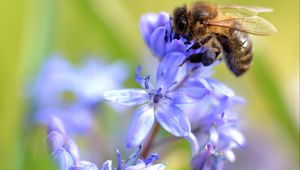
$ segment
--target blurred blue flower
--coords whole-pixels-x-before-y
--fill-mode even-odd
[[[80,105],[72,104],[74,105],[65,106],[47,107],[39,108],[35,115],[35,120],[39,123],[47,124],[47,119],[49,119],[53,114],[55,115],[65,122],[65,127],[69,133],[78,133],[82,134],[87,132],[92,126],[93,118],[92,113],[92,109],[88,107]]]
[[[93,104],[103,100],[103,93],[108,90],[122,88],[122,84],[126,79],[128,77],[128,73],[127,69],[123,63],[119,62],[112,64],[108,64],[98,60],[95,58],[87,58],[79,69],[77,74],[78,78],[77,85],[75,86],[78,98],[80,103],[84,103],[93,105]]]
[[[79,151],[77,144],[73,140],[68,137],[63,125],[61,121],[58,117],[52,116],[50,119],[48,126],[48,136],[47,140],[49,153],[51,154],[51,158],[60,170],[98,170],[97,166],[93,163],[86,161],[81,161]],[[139,147],[138,150],[133,153],[126,161],[122,161],[121,157],[119,152],[117,152],[118,165],[117,170],[143,170],[147,169],[152,170],[161,170],[165,169],[166,163],[158,164],[153,164],[153,162],[159,159],[158,154],[151,154],[148,158],[144,160],[140,159],[141,153],[141,147]],[[113,169],[111,160],[107,160],[103,164],[102,170],[111,170]]]
[[[103,101],[103,92],[110,89],[121,88],[121,85],[127,76],[127,72],[125,67],[123,64],[119,63],[108,65],[94,58],[87,58],[80,67],[73,66],[57,54],[50,56],[43,66],[31,90],[34,107],[36,111],[35,117],[35,121],[41,123],[46,124],[50,116],[54,114],[64,121],[66,124],[66,128],[68,132],[84,133],[91,128],[93,119],[92,114],[96,105]]]
[[[78,169],[87,170],[96,170],[98,169],[96,165],[90,162],[86,161],[81,161],[80,158],[79,150],[77,144],[71,139],[69,139],[67,135],[63,125],[60,119],[54,116],[52,118],[51,116],[48,126],[48,136],[47,140],[49,153],[51,154],[51,158],[58,167],[61,170],[74,170]]]
[[[187,79],[182,79],[176,80],[179,68],[179,64],[184,60],[185,56],[177,52],[172,52],[163,58],[157,70],[156,83],[155,87],[150,81],[150,76],[142,77],[140,76],[141,67],[138,67],[136,75],[136,81],[145,89],[128,89],[108,91],[104,93],[104,98],[115,103],[128,106],[134,106],[141,105],[134,113],[129,126],[127,138],[127,147],[134,147],[140,144],[144,140],[151,130],[155,120],[166,130],[175,136],[184,137],[190,141],[193,147],[193,151],[197,151],[197,145],[195,145],[195,140],[194,136],[191,132],[191,127],[188,118],[184,112],[175,105],[194,102],[203,98],[203,97],[210,92],[200,83],[188,83],[184,86],[181,85]],[[188,89],[197,89],[196,93],[192,90]]]
[[[213,145],[209,143],[205,145],[205,146],[197,155],[193,157],[192,164],[193,170],[222,170],[224,165],[224,156],[216,152]]]

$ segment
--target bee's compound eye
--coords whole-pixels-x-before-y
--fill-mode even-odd
[[[181,18],[182,19],[178,20],[177,25],[176,23],[178,30],[179,31],[182,33],[185,33],[187,28],[187,23],[185,19]]]

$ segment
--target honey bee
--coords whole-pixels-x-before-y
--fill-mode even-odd
[[[204,53],[194,54],[188,57],[182,64],[188,61],[194,63],[201,63],[206,66],[210,65],[217,59],[219,54],[221,53],[226,62],[227,65],[231,72],[238,76],[239,76],[246,72],[251,66],[253,56],[252,49],[252,43],[248,34],[251,34],[265,36],[277,32],[276,28],[270,23],[264,19],[257,16],[258,13],[265,12],[271,12],[273,9],[268,8],[233,5],[218,5],[200,1],[194,3],[189,6],[182,6],[174,9],[172,19],[172,29],[175,33],[187,38],[187,43],[189,43],[192,39],[195,43],[187,50],[200,48],[202,46],[208,47],[214,51],[215,55],[209,55]]]

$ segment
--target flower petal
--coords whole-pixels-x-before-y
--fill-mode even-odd
[[[224,153],[224,155],[226,158],[227,159],[231,162],[234,162],[236,158],[234,153],[232,152],[234,151],[229,150],[225,150]]]
[[[218,145],[217,144],[219,140],[219,136],[216,125],[214,124],[213,124],[210,129],[209,132],[209,141],[213,143],[214,145]]]
[[[108,160],[104,162],[102,168],[102,170],[112,170],[113,169],[112,166],[112,161],[110,160]]]
[[[74,87],[74,91],[76,92],[76,96],[80,102],[88,104],[92,104],[103,101],[103,92],[106,91],[116,89],[120,89],[123,82],[128,75],[128,72],[124,64],[118,63],[109,64],[95,58],[89,57],[84,59],[85,60],[82,66],[78,69],[78,73],[76,72],[77,81]],[[105,83],[102,81],[105,80]]]
[[[70,139],[65,146],[66,151],[70,154],[70,157],[71,155],[74,161],[75,162],[79,162],[80,160],[79,148],[78,147],[74,140]]]
[[[64,170],[70,169],[74,164],[74,162],[72,158],[67,151],[64,148],[60,148],[56,150],[56,151],[51,154],[51,158],[59,168],[59,169]]]
[[[166,163],[160,163],[162,164],[157,164],[149,166],[143,169],[144,170],[164,170],[166,167]]]
[[[136,151],[130,155],[127,161],[126,162],[126,166],[131,166],[135,164],[136,164],[136,162],[139,158],[141,154],[141,148],[142,150],[141,144]]]
[[[200,79],[196,81],[192,80],[188,80],[181,88],[177,89],[173,92],[168,94],[168,96],[172,99],[172,103],[175,104],[186,104],[191,103],[198,102],[206,96],[210,94],[212,90],[208,83],[204,80],[206,79]]]
[[[163,105],[158,105],[157,110],[155,114],[157,120],[163,128],[175,136],[181,137],[185,137],[189,136],[191,132],[191,128],[190,123],[187,116],[177,107],[172,105],[165,105],[161,104]]]
[[[145,138],[149,133],[154,123],[155,118],[154,115],[154,108],[149,105],[144,105],[140,107],[139,107],[134,113],[132,118],[128,129],[127,142],[127,147],[134,147],[140,144]]]
[[[227,138],[227,140],[233,140],[236,144],[240,146],[244,146],[246,143],[245,137],[244,136],[240,131],[233,127],[225,127],[221,129],[223,133],[223,137]]]
[[[166,54],[173,52],[180,52],[184,54],[186,51],[186,47],[183,41],[182,41],[175,39],[170,42],[172,43],[168,43],[166,47]]]
[[[51,116],[50,114],[48,118],[47,116],[49,122],[48,123],[47,132],[50,133],[52,131],[56,131],[60,133],[62,134],[60,135],[66,136],[66,131],[62,122],[57,116],[51,114]]]
[[[139,105],[145,103],[148,99],[148,95],[146,91],[142,89],[124,89],[120,90],[113,90],[105,92],[104,93],[104,97],[105,99],[113,102],[116,103],[127,106],[134,106]]]
[[[142,162],[138,163],[138,164],[126,167],[126,169],[124,170],[144,170],[145,167],[146,169],[146,164],[143,162]]]
[[[82,133],[80,134],[86,133],[91,129],[93,121],[91,110],[88,107],[79,105],[70,105],[72,106],[58,107],[45,107],[40,109],[36,114],[35,121],[39,123],[46,124],[47,124],[49,119],[53,116],[53,114],[61,120],[64,124],[64,128],[58,126],[61,126],[58,122],[54,123],[49,122],[48,129],[55,129],[55,128],[59,131],[63,131],[60,129],[66,129],[66,130],[69,134],[72,133]],[[66,135],[65,131],[64,134]]]
[[[154,30],[159,27],[162,26],[166,25],[170,21],[170,17],[168,13],[164,12],[162,12],[158,14],[150,13],[143,15],[140,20],[140,27],[141,33],[144,39],[148,46],[150,46],[150,37]]]
[[[53,131],[51,131],[48,135],[47,142],[48,146],[48,150],[49,152],[50,153],[57,150],[58,149],[62,147],[63,147],[64,143],[65,139],[64,141],[64,136],[59,132],[55,130]]]
[[[233,97],[235,94],[233,90],[231,89],[226,85],[220,82],[213,79],[206,79],[208,83],[212,86],[213,92],[216,95],[220,97],[224,96],[229,97]]]
[[[158,87],[160,87],[165,90],[167,90],[175,81],[179,67],[179,66],[183,61],[185,57],[182,53],[177,52],[173,52],[166,55],[162,60],[158,67],[156,76],[157,82]]]
[[[98,170],[97,166],[93,163],[86,161],[81,161],[77,164],[75,165],[77,166],[73,166],[70,170]]]
[[[155,53],[155,55],[159,56],[160,58],[164,56],[165,52],[166,44],[165,40],[166,28],[164,27],[160,27],[156,29],[153,33],[150,38],[150,46],[151,50]]]
[[[193,133],[190,133],[190,135],[186,137],[185,137],[189,142],[191,146],[192,151],[192,155],[194,156],[198,153],[199,149],[199,145],[196,137]]]

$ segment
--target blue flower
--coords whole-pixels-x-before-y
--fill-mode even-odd
[[[48,126],[48,136],[47,140],[49,153],[51,154],[51,158],[58,167],[61,170],[74,170],[78,169],[87,170],[98,170],[97,166],[93,163],[86,161],[81,161],[80,158],[79,150],[77,144],[71,139],[69,139],[67,135],[63,125],[60,119],[56,117],[52,116],[54,117],[51,117]]]
[[[58,55],[54,53],[44,64],[37,78],[33,87],[31,87],[31,96],[34,102],[34,108],[36,113],[34,118],[36,122],[46,124],[49,117],[53,114],[55,114],[66,123],[66,128],[68,132],[85,133],[91,128],[93,118],[92,114],[95,108],[94,106],[102,102],[103,100],[103,91],[117,88],[121,88],[121,84],[127,76],[127,72],[125,67],[123,64],[119,63],[108,65],[100,61],[90,57],[86,59],[80,67],[75,67]]]
[[[194,82],[192,83],[183,78],[178,74],[178,70],[183,69],[183,67],[178,67],[185,57],[182,53],[173,52],[163,58],[157,70],[156,81],[156,87],[150,81],[150,76],[142,77],[140,75],[141,67],[138,67],[136,75],[136,81],[145,89],[128,89],[108,91],[104,93],[104,99],[120,104],[128,106],[134,106],[141,105],[134,113],[129,126],[127,138],[127,147],[134,147],[140,144],[144,140],[151,130],[155,120],[166,130],[175,136],[184,137],[190,141],[192,145],[193,151],[197,151],[197,147],[194,136],[191,132],[191,127],[187,115],[176,105],[189,103],[197,101],[201,99],[211,92],[200,82]]]
[[[48,120],[53,114],[60,118],[64,123],[65,121],[65,128],[67,129],[68,133],[78,133],[82,134],[87,132],[88,130],[92,128],[93,117],[91,108],[77,104],[73,104],[73,105],[64,106],[48,107],[39,108],[36,113],[35,116],[35,121],[43,124],[47,124]]]
[[[48,126],[48,132],[47,130],[48,135],[47,140],[49,153],[51,154],[51,158],[60,170],[98,170],[97,166],[93,163],[86,161],[82,161],[80,158],[79,150],[77,145],[74,140],[73,140],[68,137],[63,125],[60,119],[54,116],[53,115],[50,119]],[[147,169],[152,170],[161,170],[165,169],[166,163],[158,164],[152,164],[159,159],[158,154],[151,154],[148,158],[144,160],[140,159],[141,153],[141,147],[139,147],[138,150],[133,153],[126,161],[122,161],[120,153],[117,151],[118,166],[117,169],[120,170],[143,170]],[[113,169],[111,160],[107,160],[103,164],[102,170],[111,170]]]
[[[243,147],[245,144],[245,140],[243,134],[238,130],[237,125],[238,119],[235,113],[233,108],[238,104],[243,104],[245,100],[235,95],[233,91],[225,85],[215,80],[211,79],[206,79],[212,87],[212,93],[203,100],[197,103],[192,104],[189,108],[186,106],[186,112],[189,116],[192,124],[192,131],[196,136],[199,146],[202,146],[198,154],[193,157],[192,165],[194,169],[214,169],[221,170],[223,166],[224,161],[228,160],[232,162],[236,159],[232,150],[233,149],[239,147]]]
[[[153,13],[149,13],[142,16],[140,22],[140,28],[142,36],[147,45],[155,56],[161,59],[170,53],[175,52],[179,52],[187,57],[193,54],[200,53],[204,52],[209,49],[202,47],[198,49],[192,49],[188,50],[194,43],[194,41],[189,41],[188,44],[186,38],[178,35],[172,31],[172,21],[169,14],[164,12],[157,14]]]
[[[122,88],[121,84],[123,83],[128,76],[128,72],[126,66],[122,63],[119,62],[108,65],[108,64],[94,58],[90,57],[85,59],[82,66],[79,68],[77,74],[78,80],[74,91],[76,91],[80,103],[84,103],[92,105],[99,102],[103,100],[103,92],[109,90]]]
[[[224,165],[224,157],[223,155],[216,152],[213,145],[209,143],[205,145],[205,146],[201,151],[200,153],[193,157],[192,164],[193,170],[222,170]]]

